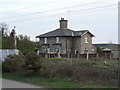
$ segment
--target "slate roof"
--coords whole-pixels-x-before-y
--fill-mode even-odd
[[[64,36],[72,36],[70,37],[76,36],[80,36],[84,34],[86,32],[90,33],[92,37],[93,36],[95,35],[92,34],[87,30],[76,31],[69,29],[64,29],[60,28],[55,30],[54,30],[44,34],[42,34],[38,36],[36,36],[36,38],[45,37],[51,37]]]

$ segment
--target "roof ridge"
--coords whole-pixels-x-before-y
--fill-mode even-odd
[[[43,37],[50,37],[63,36],[80,36],[86,32],[87,31],[88,32],[93,36],[95,36],[88,31],[90,30],[83,30],[75,31],[71,29],[66,28],[62,29],[64,28],[59,28],[57,29],[56,29],[52,31],[50,31],[46,33],[42,34],[38,36],[36,36],[36,38]]]

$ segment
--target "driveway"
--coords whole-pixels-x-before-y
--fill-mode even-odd
[[[41,87],[29,84],[21,82],[11,80],[3,79],[2,80],[2,88],[41,88]]]

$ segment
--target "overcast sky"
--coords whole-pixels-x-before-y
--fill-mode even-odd
[[[55,29],[59,28],[59,21],[61,17],[62,17],[68,20],[68,28],[72,29],[76,31],[78,30],[82,30],[86,29],[88,30],[96,36],[93,39],[93,43],[107,43],[111,42],[114,43],[118,43],[118,1],[120,0],[0,0],[0,22],[4,22],[8,24],[10,30],[14,27],[12,26],[16,26],[16,30],[17,34],[30,35],[32,40],[35,40],[35,36],[45,33],[49,31],[55,30]]]

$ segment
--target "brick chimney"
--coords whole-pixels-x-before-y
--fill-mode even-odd
[[[60,24],[60,28],[64,29],[67,28],[68,22],[68,20],[64,20],[64,18],[61,18],[61,20],[59,20]]]

